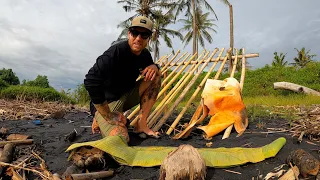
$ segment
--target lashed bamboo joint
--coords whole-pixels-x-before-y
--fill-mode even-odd
[[[198,110],[200,107],[200,102],[194,102],[199,93],[202,92],[204,86],[209,77],[217,65],[220,64],[220,65],[213,79],[218,80],[222,71],[226,68],[225,65],[227,61],[230,61],[229,54],[231,49],[225,52],[223,47],[220,51],[217,47],[210,55],[210,51],[203,51],[195,61],[196,53],[190,57],[190,53],[184,53],[178,57],[180,50],[170,59],[169,58],[172,54],[166,56],[162,56],[157,62],[162,67],[161,71],[164,78],[162,79],[161,90],[159,93],[157,106],[155,106],[148,119],[148,126],[157,132],[160,128],[165,124],[167,120],[177,108],[180,102],[185,99],[185,95],[188,93],[193,93],[190,98],[184,106],[177,117],[169,127],[166,134],[170,135],[175,129],[179,122],[187,111],[191,104],[195,104],[199,105]],[[245,54],[245,48],[242,49],[242,54],[238,54],[238,50],[235,48],[235,55],[231,57],[232,59],[232,63],[230,77],[233,78],[237,68],[236,68],[239,63],[242,67],[240,81],[240,89],[242,90],[245,78],[246,62],[246,58],[260,57],[258,53],[250,54]],[[138,119],[137,113],[140,109],[139,105],[127,118],[131,121],[130,125],[134,125]],[[193,86],[196,81],[199,82],[200,74],[205,71],[206,74],[193,92],[191,92]],[[232,123],[226,130],[223,139],[228,138],[233,127]],[[217,57],[213,57],[217,54]],[[196,115],[197,111],[196,111],[194,116]]]

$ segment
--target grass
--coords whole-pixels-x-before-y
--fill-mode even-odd
[[[248,97],[244,97],[244,103],[247,105],[255,105],[257,104],[267,106],[287,106],[304,105],[308,106],[309,105],[316,104],[320,104],[320,96],[302,95],[279,96],[274,96],[270,95],[272,96],[268,96]]]

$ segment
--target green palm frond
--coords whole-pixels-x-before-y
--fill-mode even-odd
[[[284,67],[286,66],[288,62],[284,60],[286,56],[287,52],[286,54],[284,54],[281,52],[278,56],[278,52],[274,52],[274,58],[272,62],[272,66],[277,67]]]
[[[294,61],[294,63],[289,63],[292,65],[299,68],[303,68],[304,67],[309,63],[315,60],[311,59],[317,55],[314,54],[310,55],[310,50],[306,51],[305,47],[302,47],[301,50],[300,50],[296,48],[294,49],[297,51],[298,55],[293,59]]]
[[[205,44],[204,42],[205,40],[212,44],[213,40],[213,39],[209,32],[210,31],[216,33],[216,30],[211,27],[216,27],[216,26],[213,22],[215,21],[214,20],[208,18],[210,13],[202,13],[202,10],[199,8],[198,7],[195,13],[195,18],[181,19],[177,20],[185,25],[178,31],[186,31],[187,33],[184,38],[183,42],[185,43],[185,47],[188,44],[193,37],[193,21],[196,20],[197,24],[196,29],[197,37],[196,41],[199,40],[200,45],[204,48],[205,48]]]

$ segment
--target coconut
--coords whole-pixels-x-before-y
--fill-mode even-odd
[[[202,158],[197,149],[192,146],[187,144],[188,145],[182,145],[173,151],[169,153],[162,163],[161,167],[160,168],[160,180],[168,180],[185,179],[200,180],[204,180],[206,175],[206,167],[205,162]]]

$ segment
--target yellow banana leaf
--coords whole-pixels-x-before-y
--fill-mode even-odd
[[[164,160],[168,153],[175,149],[177,147],[164,147],[152,146],[148,147],[134,146],[132,147],[128,146],[125,140],[118,136],[108,136],[100,140],[88,142],[80,143],[76,143],[70,146],[66,151],[67,152],[75,149],[82,146],[91,146],[99,149],[107,153],[113,157],[117,162],[123,165],[134,166],[150,167],[155,166],[160,166],[163,160]],[[197,148],[202,157],[206,161],[206,166],[218,168],[235,166],[244,164],[249,162],[256,163],[262,161],[267,158],[274,157],[280,150],[286,142],[285,138],[282,137],[275,140],[271,143],[267,145],[261,147],[255,148],[238,148],[240,147],[232,148]]]

